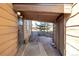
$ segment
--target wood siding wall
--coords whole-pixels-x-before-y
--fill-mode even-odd
[[[66,24],[66,55],[76,55],[77,56],[78,55],[79,57],[79,4],[74,4],[72,7],[72,11],[71,15]]]
[[[12,4],[4,4],[0,3],[0,55],[15,55],[17,51],[17,49],[18,45],[17,47],[18,39],[18,26],[17,21],[18,21],[16,13],[13,11],[13,7]]]

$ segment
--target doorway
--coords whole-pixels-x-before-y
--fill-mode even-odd
[[[21,17],[19,17],[18,22],[18,28],[19,26],[18,31],[18,40],[19,38],[18,43],[19,47],[21,47],[24,43],[24,36],[23,25],[23,21]]]

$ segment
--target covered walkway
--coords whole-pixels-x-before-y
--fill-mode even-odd
[[[39,3],[37,4],[33,3],[35,4],[29,3],[31,4],[25,3],[5,3],[3,4],[4,3],[0,4],[0,55],[8,56],[12,55],[11,56],[15,55],[16,57],[16,55],[27,56],[60,56],[60,52],[62,56],[65,56],[67,52],[65,51],[68,51],[66,48],[66,46],[68,47],[70,46],[65,45],[67,44],[66,42],[68,41],[69,43],[79,50],[79,44],[76,44],[79,42],[78,38],[74,37],[76,36],[79,36],[79,27],[77,29],[77,25],[78,27],[79,25],[79,20],[77,20],[79,16],[79,11],[76,9],[79,9],[79,4],[71,4],[73,3],[66,4],[62,3],[64,4],[55,4],[57,3],[53,4],[54,3],[50,4],[45,4]],[[54,41],[55,44],[51,43],[53,41],[51,41],[52,39],[48,37],[40,36],[35,36],[37,40],[33,41],[31,41],[29,40],[31,35],[32,35],[32,23],[33,19],[35,21],[47,22],[54,23],[53,28],[53,34],[52,34]],[[72,36],[69,38],[69,37],[71,34]],[[72,44],[71,41],[72,41],[74,43]],[[72,53],[70,52],[70,56]],[[69,50],[70,51],[71,49],[71,47]],[[72,38],[73,35],[74,38]],[[69,20],[68,22],[66,21]],[[73,41],[76,40],[78,41]],[[68,27],[68,31],[67,29]],[[72,39],[70,40],[68,39]]]
[[[22,52],[21,53],[21,49],[18,54],[18,55],[29,56],[60,56],[60,55],[56,48],[50,44],[51,42],[51,38],[47,37],[49,38],[45,37],[41,36],[41,38],[40,36],[38,42],[35,41],[34,43],[34,41],[29,43],[28,42],[28,46],[27,44]],[[22,46],[22,48],[23,48],[23,47]]]

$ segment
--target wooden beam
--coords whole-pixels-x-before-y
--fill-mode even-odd
[[[58,18],[63,17],[64,20],[64,14],[62,13],[56,18],[56,22],[59,22],[57,21],[62,20]]]
[[[27,19],[40,21],[53,22],[59,15],[60,14],[52,13],[54,14],[49,13],[45,13],[33,12],[22,12],[22,13],[25,17]]]
[[[40,4],[34,5],[36,4],[32,5],[34,4],[14,4],[14,9],[18,11],[32,11],[41,12],[45,12],[58,13],[71,13],[71,4],[64,4],[66,5],[62,4],[50,4],[52,5],[48,4],[50,5],[44,5],[42,4],[38,5]],[[64,8],[64,6],[65,6],[65,7]],[[67,11],[66,12],[66,10],[67,10]]]

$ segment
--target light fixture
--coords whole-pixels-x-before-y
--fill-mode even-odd
[[[18,13],[16,14],[20,16],[22,14],[20,12],[16,12]]]

